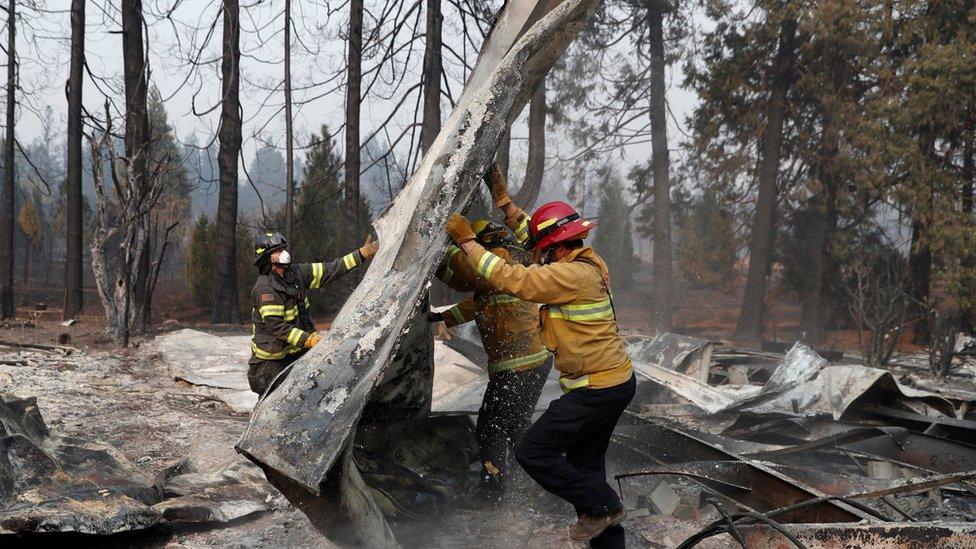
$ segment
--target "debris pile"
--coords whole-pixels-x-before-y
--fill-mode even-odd
[[[147,477],[112,446],[88,439],[58,435],[48,429],[33,398],[19,398],[0,392],[0,534],[51,533],[109,534],[144,529],[166,522],[224,522],[272,509],[273,494],[258,468],[245,461],[237,461],[224,470],[208,475],[200,475],[186,459],[153,480]]]
[[[640,516],[642,507],[669,515],[697,495],[698,514],[709,508],[718,513],[714,522],[685,542],[688,547],[709,536],[726,533],[749,547],[857,545],[972,547],[976,542],[976,462],[976,392],[960,383],[944,385],[925,378],[924,371],[903,367],[898,373],[851,363],[831,363],[800,342],[784,354],[727,350],[705,341],[667,333],[629,345],[637,374],[645,379],[643,405],[632,411],[614,435],[613,460],[634,468],[616,475],[623,491],[633,493],[628,503]],[[670,490],[656,484],[632,485],[637,479],[658,478],[683,479]],[[710,356],[708,363],[693,358]]]

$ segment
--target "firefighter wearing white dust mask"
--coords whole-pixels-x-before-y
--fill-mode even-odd
[[[292,264],[286,240],[280,232],[262,234],[255,241],[255,264],[260,272],[252,291],[253,308],[251,313],[253,332],[248,372],[248,379],[251,390],[262,396],[267,391],[276,377],[289,365],[318,343],[320,339],[310,318],[308,292],[322,287],[373,258],[378,249],[378,243],[368,236],[364,245],[352,252],[330,262]]]

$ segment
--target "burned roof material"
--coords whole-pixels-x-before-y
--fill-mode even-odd
[[[748,547],[827,546],[922,547],[926,546],[969,547],[976,545],[976,489],[971,482],[976,476],[975,401],[969,398],[974,380],[945,387],[902,369],[897,376],[890,371],[851,363],[831,364],[810,348],[797,342],[781,359],[765,383],[751,381],[765,376],[738,376],[750,386],[731,390],[732,376],[723,375],[730,364],[757,372],[770,372],[770,351],[754,354],[716,346],[707,375],[687,376],[666,365],[654,364],[655,356],[644,351],[676,339],[668,334],[664,343],[638,342],[631,346],[640,376],[670,393],[674,404],[691,401],[701,412],[665,420],[654,415],[662,409],[660,403],[631,413],[626,426],[619,427],[613,439],[615,458],[634,467],[615,475],[628,492],[627,482],[648,475],[687,479],[702,490],[704,500],[717,507],[723,516],[680,545],[688,548],[713,535],[728,534]]]
[[[271,509],[271,493],[256,467],[242,459],[219,471],[208,473],[198,473],[188,461],[183,460],[155,479],[147,477],[112,446],[85,438],[58,435],[48,429],[34,398],[20,398],[0,392],[0,534],[66,533],[103,535],[147,529],[164,523],[200,523],[225,522]]]

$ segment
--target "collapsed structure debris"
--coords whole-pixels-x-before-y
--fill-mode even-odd
[[[709,536],[726,533],[747,547],[871,545],[875,547],[972,547],[976,542],[976,490],[970,482],[976,475],[976,446],[972,446],[976,400],[967,398],[971,391],[957,386],[943,390],[911,375],[895,376],[889,371],[852,364],[831,364],[811,349],[797,342],[764,381],[737,395],[725,389],[732,380],[727,376],[688,376],[654,363],[659,355],[645,350],[660,347],[650,342],[638,342],[630,346],[640,375],[671,394],[674,402],[687,400],[703,411],[692,418],[664,420],[648,412],[635,411],[614,436],[613,449],[619,460],[645,459],[657,466],[616,474],[620,483],[646,475],[688,478],[704,492],[723,516],[681,545],[689,548]],[[768,353],[749,367],[769,371]],[[718,358],[705,368],[716,369],[725,367]],[[716,348],[713,355],[720,358],[725,351]]]
[[[225,522],[272,509],[273,494],[263,479],[259,469],[246,461],[238,460],[222,470],[208,474],[197,473],[188,461],[182,461],[154,479],[149,479],[112,446],[83,438],[63,436],[49,431],[33,398],[19,398],[0,392],[0,534],[53,533],[108,534],[149,528],[164,523]]]
[[[791,547],[790,537],[808,547],[873,544],[878,547],[973,546],[976,452],[967,423],[973,421],[970,379],[958,378],[948,386],[925,377],[926,369],[893,368],[887,377],[853,364],[831,364],[801,345],[786,354],[737,350],[712,341],[707,383],[652,363],[658,370],[681,376],[687,390],[708,387],[728,397],[732,404],[711,413],[642,374],[634,406],[616,433],[607,466],[618,478],[637,540],[665,524],[668,548],[725,533],[751,547]],[[182,461],[149,478],[107,445],[84,441],[85,456],[99,456],[93,450],[103,446],[117,460],[89,459],[90,469],[54,476],[7,472],[6,478],[47,479],[19,492],[3,492],[4,532],[62,531],[101,534],[172,524],[223,522],[259,516],[276,505],[272,490],[258,469],[245,460],[196,472],[193,464]],[[420,539],[414,530],[428,528],[431,520],[478,521],[456,509],[455,500],[469,489],[469,468],[477,462],[472,416],[476,414],[486,371],[437,339],[433,342],[437,371],[428,394],[430,415],[386,421],[390,408],[369,406],[364,413],[381,414],[376,420],[360,422],[350,459],[378,510],[410,547]],[[218,384],[206,371],[218,366],[231,384],[244,381],[246,357],[227,354],[241,337],[176,331],[142,347],[155,366],[167,365],[172,377]],[[855,371],[874,383],[851,383],[838,414],[809,412],[817,407],[800,406],[765,412],[759,406],[801,387],[833,387],[817,379],[834,371]],[[27,348],[6,352],[3,359],[27,361],[42,374],[77,375],[66,359],[81,364],[105,362],[82,354]],[[195,345],[211,346],[223,365],[206,359],[187,371],[172,367]],[[540,495],[525,495],[535,510],[525,524],[557,525],[565,519],[557,508],[540,511]],[[173,385],[191,396],[197,391],[234,393],[234,389],[182,383]],[[330,506],[305,510],[324,524],[341,516]],[[729,366],[746,368],[748,388],[727,389],[740,380],[726,374]],[[40,442],[30,456],[59,455],[50,442]],[[537,405],[540,411],[559,390],[554,386]],[[10,454],[7,463],[44,465]],[[6,432],[27,430],[12,420],[3,422]],[[67,459],[61,470],[70,471],[80,459]],[[634,352],[635,361],[649,365],[649,356]],[[6,366],[14,375],[27,372],[23,366]],[[4,436],[3,448],[23,448]],[[787,378],[792,380],[769,388],[770,380]],[[457,540],[443,538],[433,545],[450,545]],[[104,372],[93,370],[96,386]],[[544,535],[554,526],[539,526]]]

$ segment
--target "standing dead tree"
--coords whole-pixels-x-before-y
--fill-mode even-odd
[[[144,20],[141,0],[128,0],[121,5],[123,69],[123,79],[125,99],[125,154],[131,166],[132,184],[139,195],[149,194],[148,170],[149,156],[148,82],[150,75],[146,48],[143,33]],[[135,265],[134,308],[138,313],[138,323],[132,327],[143,333],[148,325],[147,313],[150,306],[148,287],[150,264],[149,245],[138,245],[139,256]],[[138,219],[142,226],[135,232],[136,238],[148,241],[150,228],[148,215]]]
[[[662,0],[649,4],[647,16],[649,43],[649,71],[651,152],[651,166],[654,184],[653,189],[654,204],[653,219],[652,302],[649,324],[653,330],[670,331],[672,324],[672,279],[670,179],[670,159],[667,141],[667,110],[665,77],[664,73],[668,62],[665,56],[663,21],[665,14],[671,8]]]
[[[284,85],[286,140],[286,190],[285,213],[285,229],[288,240],[293,241],[294,189],[294,160],[292,94],[291,69],[291,0],[285,0],[284,9],[285,26],[284,31]]]
[[[223,4],[223,48],[221,68],[222,80],[222,91],[220,124],[218,132],[219,146],[218,160],[220,184],[219,193],[219,203],[216,226],[217,254],[216,284],[217,292],[212,317],[212,323],[240,323],[241,317],[238,299],[238,288],[236,254],[237,244],[238,164],[242,140],[242,127],[240,99],[240,13],[238,0],[225,0]]]
[[[346,105],[344,194],[345,192],[345,214],[344,237],[345,245],[351,248],[358,245],[360,233],[360,178],[361,174],[360,149],[360,111],[362,99],[361,87],[362,83],[363,33],[363,0],[351,0],[348,33],[348,47]]]
[[[849,314],[857,330],[860,349],[865,362],[869,366],[875,367],[887,365],[897,345],[901,333],[906,324],[906,317],[909,311],[910,297],[905,291],[902,281],[907,274],[897,258],[888,260],[875,256],[867,256],[848,267],[849,282],[845,286],[850,299],[848,305]]]
[[[15,139],[14,127],[15,119],[17,71],[16,40],[16,0],[9,0],[7,10],[8,43],[7,48],[6,129],[4,159],[4,181],[0,220],[0,283],[0,304],[3,318],[13,317],[15,313],[13,291],[13,267],[15,172],[15,159],[14,155]]]
[[[442,31],[443,17],[440,0],[427,0],[425,53],[423,61],[423,88],[424,92],[423,121],[421,132],[421,146],[424,152],[428,150],[436,138],[441,126],[441,95],[442,51]]]
[[[160,176],[166,162],[157,163],[154,171],[144,178],[137,173],[149,152],[148,145],[136,150],[133,157],[118,158],[112,139],[112,120],[109,105],[106,100],[106,127],[100,136],[89,135],[95,196],[95,230],[91,241],[92,267],[98,292],[104,307],[108,323],[107,332],[118,343],[127,347],[133,323],[143,318],[135,293],[140,275],[138,265],[145,253],[149,242],[145,222],[162,189]],[[111,173],[111,195],[107,191],[102,154],[107,154]]]
[[[767,122],[761,148],[762,153],[758,173],[758,191],[749,244],[749,265],[740,314],[735,333],[737,338],[753,341],[760,341],[763,335],[766,288],[773,256],[773,237],[775,230],[774,220],[776,211],[777,191],[777,180],[787,104],[787,95],[792,82],[797,23],[795,17],[786,17],[781,26],[778,47],[774,64],[772,86],[766,111]]]
[[[63,312],[65,319],[72,318],[81,311],[83,304],[83,237],[82,146],[82,112],[83,74],[85,59],[85,0],[73,0],[71,8],[71,40],[70,69],[66,92],[68,100],[67,148],[67,173],[65,181],[65,187],[67,218],[65,226],[66,232],[64,282],[65,280],[65,295]]]

